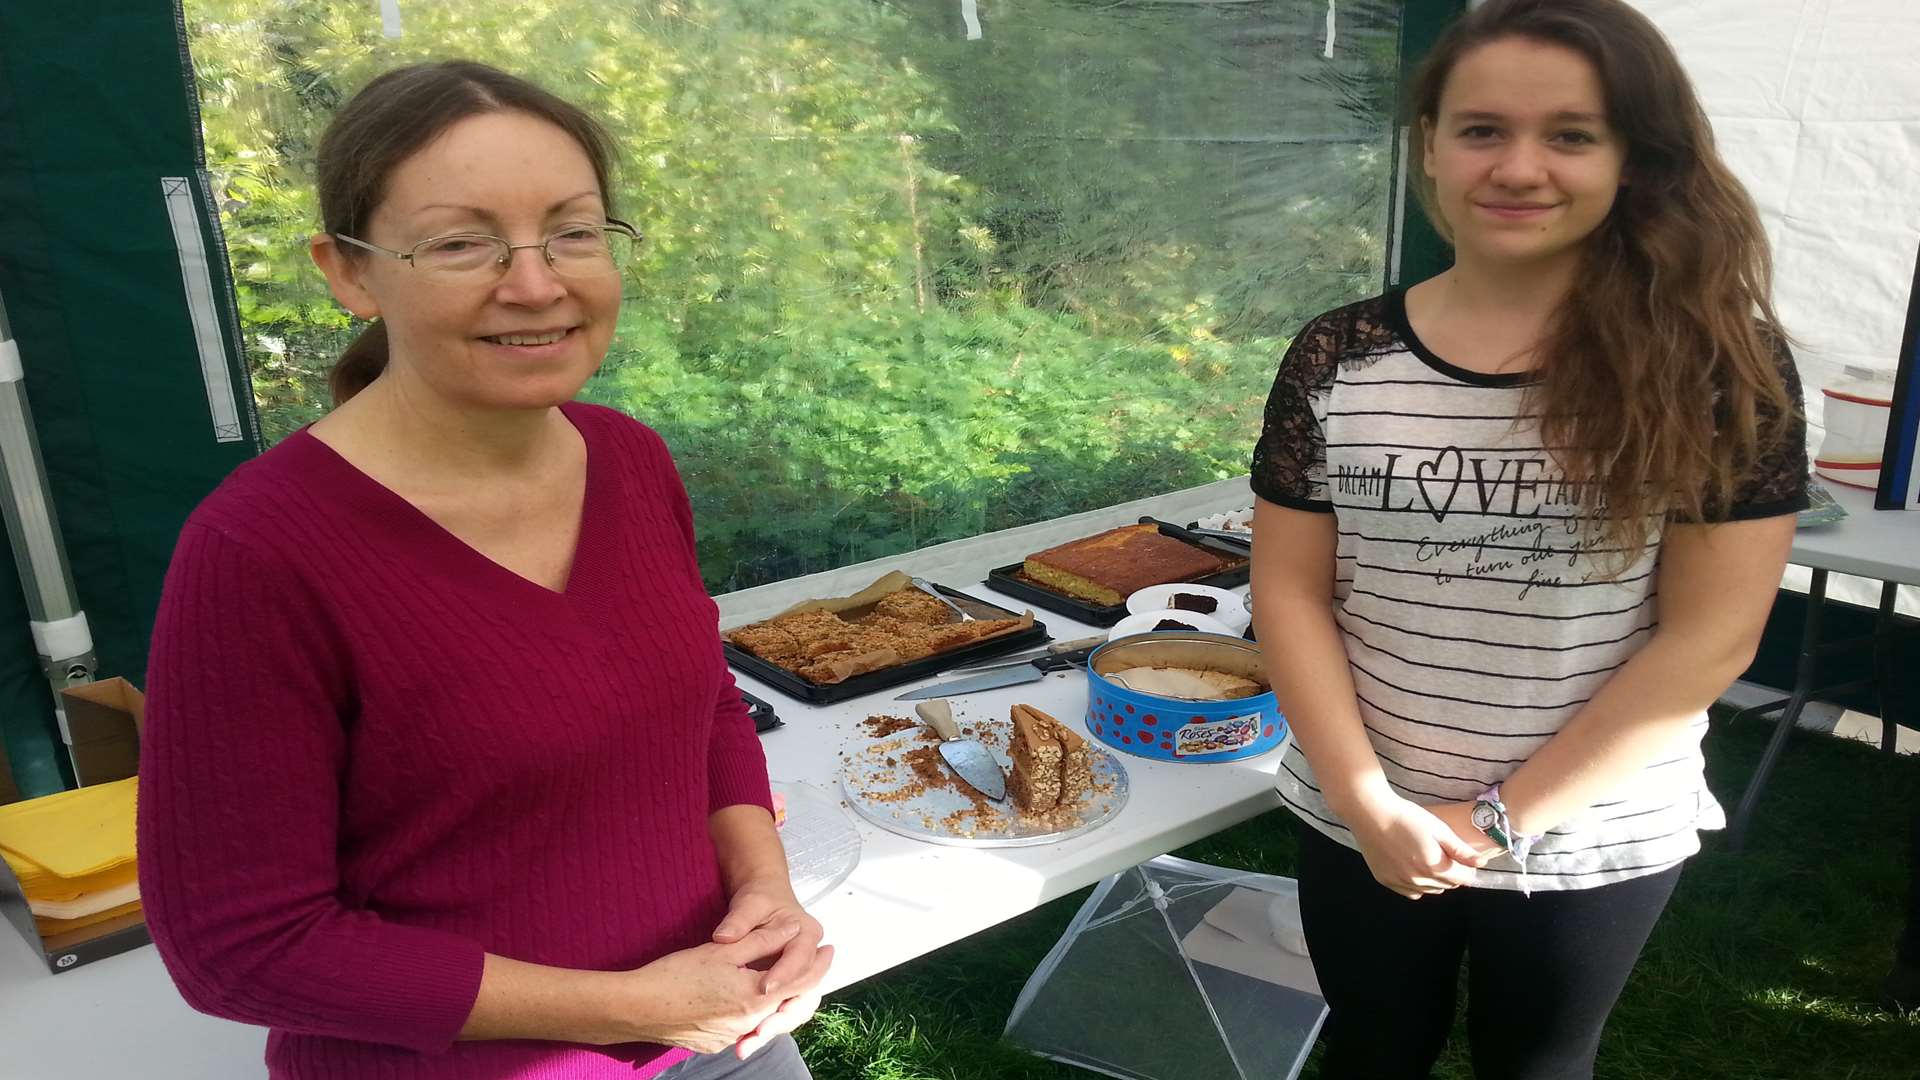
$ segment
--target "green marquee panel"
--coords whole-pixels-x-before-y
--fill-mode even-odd
[[[222,241],[209,210],[198,124],[178,11],[173,6],[82,0],[76,4],[0,4],[0,291],[25,369],[25,383],[81,606],[92,628],[101,677],[120,675],[143,684],[148,634],[174,538],[189,511],[229,470],[255,453],[258,440]],[[43,793],[60,787],[60,756],[44,681],[25,630],[28,612],[12,573],[0,592],[0,729],[24,792]]]

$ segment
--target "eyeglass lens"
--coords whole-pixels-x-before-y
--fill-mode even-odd
[[[588,277],[618,273],[631,253],[633,238],[624,233],[596,227],[569,227],[548,237],[544,245],[547,258],[555,271],[564,275]],[[413,250],[414,266],[437,277],[489,277],[505,272],[514,251],[502,238],[475,234],[462,234],[438,238],[418,245]]]

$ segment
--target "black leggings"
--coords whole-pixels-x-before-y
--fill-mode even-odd
[[[1522,893],[1464,887],[1413,901],[1377,884],[1361,855],[1302,823],[1299,882],[1304,932],[1330,1012],[1320,1076],[1325,1080],[1396,1080],[1427,1077],[1453,1026],[1460,961],[1468,955],[1468,1032],[1478,1080],[1585,1080],[1590,1079],[1601,1030],[1679,876],[1680,868],[1588,890]]]

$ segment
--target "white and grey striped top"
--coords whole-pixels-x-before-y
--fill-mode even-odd
[[[1510,774],[1554,735],[1649,638],[1656,621],[1657,537],[1614,579],[1605,576],[1607,550],[1580,534],[1578,480],[1566,477],[1522,410],[1526,375],[1488,376],[1451,365],[1424,348],[1407,325],[1403,294],[1396,291],[1313,319],[1296,339],[1276,379],[1251,471],[1255,494],[1278,505],[1336,514],[1338,539],[1333,611],[1345,641],[1362,719],[1384,772],[1397,792],[1420,803],[1470,800]],[[1707,723],[1703,713],[1674,745],[1628,783],[1546,835],[1528,861],[1529,886],[1537,891],[1590,887],[1664,870],[1699,850],[1697,830],[1723,827],[1725,815],[1704,782],[1700,745]],[[1805,506],[1804,426],[1794,422],[1716,519],[1747,519],[1790,513]],[[1295,745],[1286,752],[1278,776],[1280,793],[1296,815],[1337,841],[1354,846],[1352,835],[1325,803],[1305,755]],[[1518,867],[1504,855],[1480,873],[1483,886],[1518,889]],[[1783,372],[1798,401],[1798,380],[1783,348]]]

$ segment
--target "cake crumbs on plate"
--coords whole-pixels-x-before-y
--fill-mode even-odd
[[[940,741],[929,729],[916,723],[911,734],[902,731],[871,745],[853,747],[843,777],[861,805],[888,813],[894,821],[928,834],[969,841],[1063,832],[1110,817],[1114,795],[1125,783],[1102,769],[1070,804],[1037,812],[1022,810],[1012,799],[997,803],[959,778],[940,754]],[[1010,725],[976,721],[963,727],[1004,762],[1011,737]]]
[[[874,714],[859,723],[861,727],[872,738],[883,738],[919,726],[918,720],[886,714]]]

